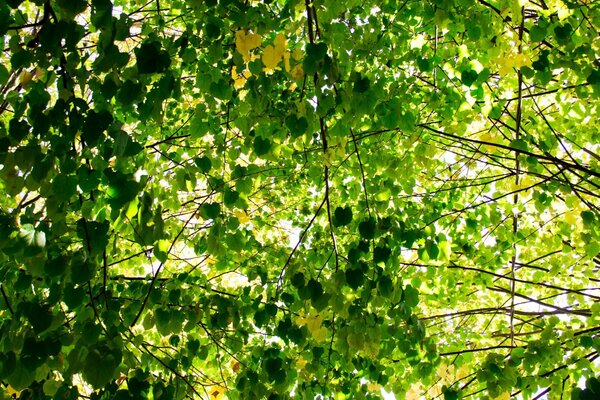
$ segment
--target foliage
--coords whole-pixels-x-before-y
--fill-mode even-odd
[[[4,394],[34,399],[316,398],[381,398],[383,389],[399,398],[596,397],[600,322],[600,297],[597,274],[600,264],[600,133],[597,119],[600,90],[600,4],[587,0],[360,0],[205,0],[8,0],[0,2],[0,31],[4,47],[0,64],[0,374]]]

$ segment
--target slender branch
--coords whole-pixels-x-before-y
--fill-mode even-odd
[[[336,271],[339,269],[339,256],[332,218],[330,199],[329,174],[329,167],[326,160],[324,166],[325,198],[329,228],[332,244],[335,253]],[[309,38],[310,43],[314,45],[315,39],[315,33],[313,29],[313,23],[314,23],[318,33],[318,27],[316,24],[316,13],[313,6],[310,2],[310,0],[305,0],[306,12],[308,24]],[[322,145],[323,156],[326,157],[328,152],[327,127],[323,118],[319,116],[320,134]],[[313,81],[316,92],[319,86],[318,82],[319,80],[318,73],[314,72]]]
[[[512,345],[515,346],[514,337],[514,325],[515,303],[515,294],[516,284],[515,273],[518,254],[517,242],[513,242],[512,246],[513,252],[511,259],[511,294],[510,319],[509,323],[510,329],[510,340]],[[518,96],[516,117],[515,140],[520,140],[520,135],[522,112],[523,81],[521,71],[517,69],[518,85]],[[519,154],[515,152],[515,184],[518,188],[520,180],[520,169]],[[522,49],[521,43],[523,34],[524,24],[524,7],[521,7],[521,21],[519,29],[519,41],[518,52],[521,53]],[[519,227],[519,213],[514,210],[512,217],[512,227],[513,235],[517,235]],[[516,210],[519,202],[519,193],[513,194],[513,204]]]
[[[103,290],[105,306],[108,311],[108,307],[109,308],[108,304],[107,283],[108,272],[107,257],[107,253],[105,248],[102,255],[103,261]]]
[[[499,349],[513,349],[518,347],[519,346],[507,345],[499,345],[495,346],[487,347],[483,348],[467,349],[457,351],[445,352],[438,354],[441,356],[459,355],[462,354],[474,352],[487,351],[491,351]]]
[[[142,343],[142,346],[148,355],[149,355],[155,359],[168,370],[170,371],[188,385],[193,392],[197,395],[201,397],[202,397],[200,393],[195,389],[195,385],[191,384],[187,379],[187,378],[182,375],[176,370],[171,367],[149,349],[145,343]]]
[[[163,266],[164,266],[165,262],[161,262],[158,267],[149,285],[149,288],[143,300],[140,308],[130,325],[131,328],[136,324],[142,313],[145,308],[149,298],[153,290],[155,282],[158,278]],[[183,232],[200,208],[200,205],[196,210],[183,225],[171,243],[167,252],[167,258],[168,255]]]
[[[314,222],[324,205],[326,201],[326,197],[324,197],[321,203],[314,214],[312,218],[304,230],[301,234],[298,241],[290,253],[286,261],[286,262],[282,268],[278,278],[278,290],[281,288],[283,275],[291,260],[294,254],[297,250],[299,246],[303,241],[306,234]]]
[[[600,178],[600,172],[595,171],[579,164],[574,164],[553,156],[548,153],[543,154],[535,153],[525,150],[514,148],[506,145],[459,136],[433,128],[431,126],[424,124],[418,124],[418,126],[443,136],[452,138],[459,141],[463,141],[490,146],[533,157],[537,159],[549,161],[555,164],[559,164],[566,168],[580,171],[586,173],[595,177]]]
[[[6,294],[3,286],[1,282],[0,284],[0,291],[3,297],[9,311],[11,315],[14,315],[14,312],[11,306],[8,298]]]

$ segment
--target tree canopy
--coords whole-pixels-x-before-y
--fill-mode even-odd
[[[588,0],[0,0],[0,8],[0,288],[0,398],[45,399],[340,399],[382,398],[387,392],[408,399],[600,398],[598,375],[600,340],[600,129],[598,122],[600,89],[600,3]]]

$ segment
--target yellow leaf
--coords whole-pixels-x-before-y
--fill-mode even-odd
[[[241,54],[246,62],[250,60],[250,51],[260,46],[262,42],[262,38],[260,35],[253,33],[247,33],[243,30],[236,31],[236,47],[237,51]]]
[[[292,68],[290,72],[294,80],[299,80],[303,78],[304,76],[304,72],[301,64],[297,64]]]
[[[282,54],[285,52],[286,48],[287,40],[283,34],[279,33],[280,34],[277,34],[274,40],[274,46],[276,50]]]
[[[415,384],[412,384],[407,392],[406,391],[405,398],[407,400],[417,400],[423,397],[421,395],[422,390],[420,382]]]
[[[240,74],[237,73],[236,66],[232,66],[232,72],[231,74],[234,81],[234,87],[235,89],[239,89],[243,88],[248,78],[252,75],[250,71],[246,69]]]
[[[498,57],[497,62],[499,66],[499,74],[502,76],[506,75],[512,72],[513,68],[520,68],[524,66],[531,66],[532,62],[531,58],[528,55],[520,53],[513,53],[509,54],[506,54],[503,56]]]
[[[577,224],[578,218],[578,216],[576,212],[572,210],[568,210],[564,215],[564,219],[568,224],[573,225],[573,226]]]
[[[213,400],[211,399],[217,400],[222,398],[225,391],[225,388],[221,386],[214,386],[208,390],[210,397],[211,400]]]
[[[239,371],[240,367],[240,363],[237,361],[233,361],[232,364],[232,370],[235,374],[236,373]]]
[[[239,210],[235,212],[235,214],[239,222],[242,224],[246,223],[250,221],[250,218],[245,211]]]
[[[290,70],[290,56],[291,56],[290,52],[285,52],[283,55],[284,63],[284,67],[287,72],[291,71]]]
[[[6,390],[6,393],[10,396],[16,395],[17,399],[19,397],[20,391],[15,390],[12,386],[8,385],[5,390]]]
[[[307,363],[307,360],[302,357],[299,357],[296,361],[296,365],[299,370],[305,369],[304,368]]]
[[[31,81],[34,76],[34,72],[31,72],[24,70],[20,73],[19,80],[20,78],[20,84],[25,88],[27,87],[29,82]]]
[[[328,167],[331,167],[335,158],[335,150],[328,148],[326,152],[322,155],[323,159],[323,163]]]
[[[510,392],[505,392],[494,398],[494,400],[510,400]]]
[[[437,373],[436,375],[443,381],[445,381],[448,377],[449,373],[448,369],[448,365],[445,363],[441,363],[438,368]]]
[[[292,52],[292,58],[293,56],[294,60],[299,61],[303,59],[304,58],[304,54],[303,50],[299,47],[296,47]]]
[[[313,337],[317,342],[321,342],[325,340],[326,334],[326,328],[322,326],[323,318],[321,315],[309,315],[305,317],[299,317],[295,320],[300,326],[305,325],[307,329]]]
[[[277,49],[270,45],[269,45],[264,48],[262,56],[262,61],[264,65],[267,72],[270,72],[276,69],[278,64],[282,60],[282,55]]]
[[[456,377],[457,379],[461,379],[468,375],[469,371],[469,368],[467,364],[466,364],[462,366],[461,366],[458,371],[457,370]]]

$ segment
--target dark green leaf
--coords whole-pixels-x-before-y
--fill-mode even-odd
[[[226,207],[233,207],[239,198],[239,193],[234,190],[228,188],[224,190],[223,195],[224,203]]]
[[[202,157],[198,157],[194,159],[194,161],[199,170],[204,173],[208,173],[211,169],[212,165],[212,163],[209,157],[203,156]]]
[[[262,156],[268,153],[271,147],[271,142],[269,139],[260,137],[261,136],[257,136],[254,140],[253,147],[254,151],[258,157]]]
[[[46,306],[35,303],[31,303],[28,312],[28,319],[32,326],[35,333],[38,334],[44,331],[49,328],[53,320],[53,316],[51,310]]]
[[[337,207],[334,212],[333,219],[333,225],[337,227],[343,226],[347,226],[352,220],[352,209],[348,206],[343,207]]]
[[[588,76],[586,80],[587,83],[592,84],[596,84],[600,83],[600,69],[596,68],[597,69],[592,70]]]
[[[312,279],[310,279],[306,285],[306,287],[309,293],[310,299],[314,302],[320,299],[323,294],[324,294],[322,284],[316,280]]]
[[[297,288],[303,287],[305,284],[305,278],[303,273],[299,272],[292,276],[291,281],[292,285]]]
[[[465,70],[461,72],[461,79],[464,85],[469,86],[470,86],[476,81],[478,77],[478,73],[476,71],[472,70]]]
[[[377,246],[374,248],[374,252],[373,259],[374,263],[377,264],[381,262],[385,262],[384,263],[388,261],[391,255],[391,249],[387,246],[383,245],[385,246]]]
[[[349,286],[353,289],[358,289],[364,282],[364,274],[362,270],[358,268],[351,268],[346,270],[345,274],[345,278],[348,285]]]
[[[293,137],[295,138],[300,136],[306,132],[308,128],[308,123],[307,119],[303,116],[298,117],[297,115],[293,114],[285,118],[285,125],[290,131]]]
[[[379,291],[382,296],[387,297],[391,295],[393,291],[393,283],[392,281],[388,276],[384,275],[379,279],[378,283],[378,287]]]
[[[165,71],[170,65],[171,61],[168,53],[161,49],[160,43],[156,41],[149,41],[144,43],[138,48],[134,50],[137,62],[137,66],[139,73],[143,74],[160,73]]]
[[[584,226],[588,226],[588,227],[593,225],[595,220],[595,216],[594,212],[587,210],[585,210],[580,213]]]
[[[375,233],[376,225],[374,218],[369,218],[359,223],[359,232],[362,238],[367,240],[371,239],[375,237]]]
[[[367,91],[369,89],[370,85],[370,81],[368,77],[364,76],[364,77],[359,74],[357,79],[355,80],[353,88],[353,91],[359,93],[363,93]]]
[[[200,208],[200,214],[203,218],[208,219],[214,219],[216,218],[220,215],[221,209],[220,205],[217,203],[208,203],[210,204],[204,203]]]

